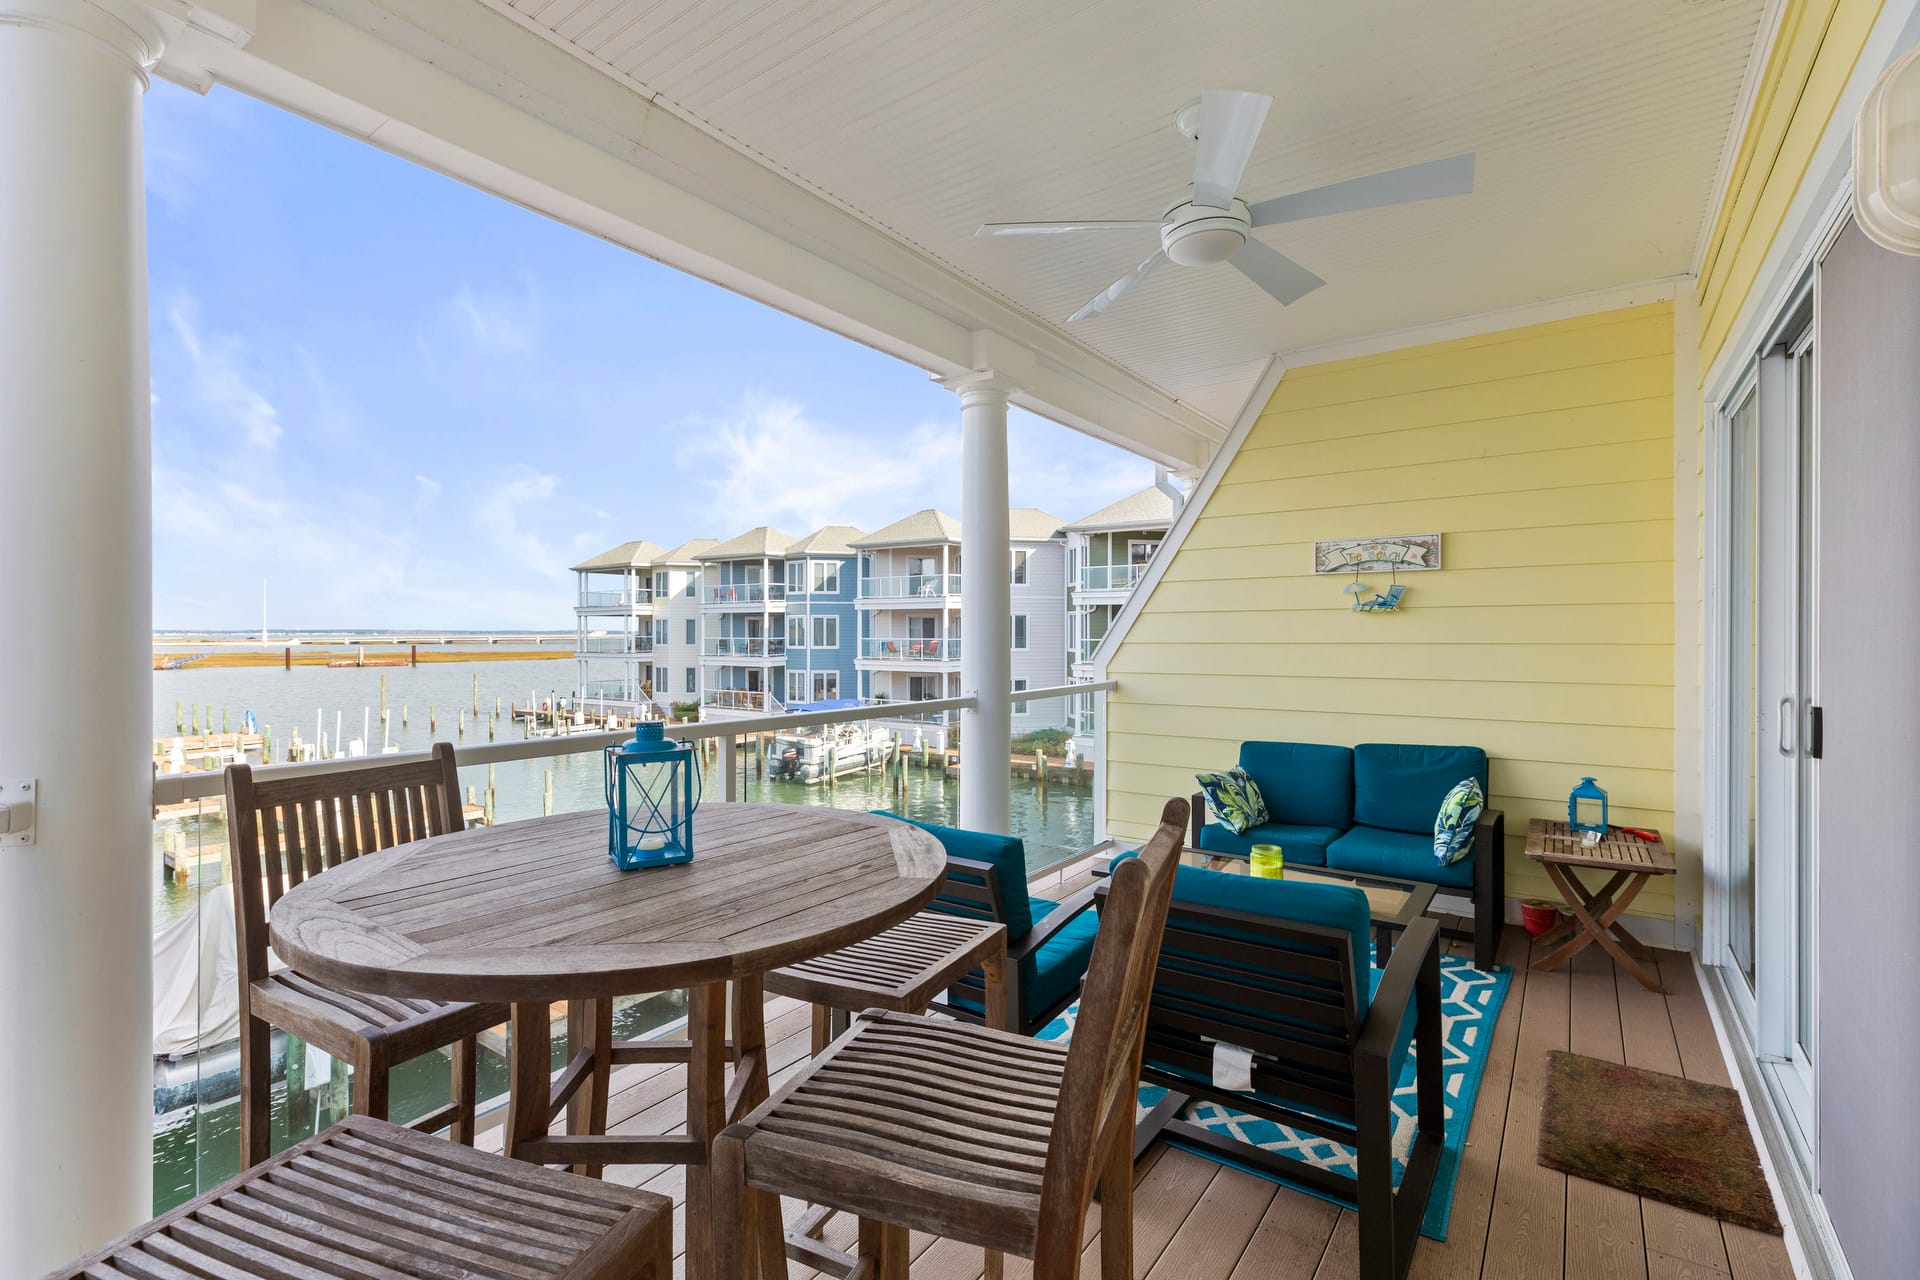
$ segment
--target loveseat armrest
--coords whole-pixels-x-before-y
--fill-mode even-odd
[[[1194,849],[1200,848],[1201,835],[1206,823],[1206,800],[1204,792],[1195,792],[1192,797],[1190,808],[1191,818],[1190,847]]]
[[[1495,964],[1500,932],[1505,920],[1505,820],[1503,811],[1485,808],[1476,824],[1473,842],[1474,964],[1478,969],[1488,970]]]

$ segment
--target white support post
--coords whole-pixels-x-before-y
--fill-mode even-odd
[[[141,97],[163,41],[160,26],[142,9],[113,0],[0,0],[0,462],[0,785],[37,781],[36,843],[0,845],[0,1026],[8,1028],[0,1072],[0,1276],[34,1276],[92,1249],[148,1218],[151,1206],[151,598],[150,427]],[[84,563],[95,576],[75,591],[70,567]]]
[[[961,400],[963,441],[961,567],[962,692],[977,699],[974,708],[960,712],[962,760],[958,824],[966,829],[1005,833],[1010,827],[1010,772],[1007,762],[1011,741],[1010,564],[1007,421],[1009,387],[990,373],[947,382]]]

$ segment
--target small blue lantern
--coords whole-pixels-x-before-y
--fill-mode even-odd
[[[1604,835],[1608,828],[1607,817],[1607,793],[1596,784],[1594,777],[1583,777],[1570,794],[1568,809],[1568,827],[1573,832],[1596,832]]]
[[[688,863],[693,858],[692,819],[700,797],[700,774],[690,744],[666,739],[660,721],[645,721],[635,724],[633,740],[608,747],[605,756],[605,789],[609,818],[609,855],[622,871]]]

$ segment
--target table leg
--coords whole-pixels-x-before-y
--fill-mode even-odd
[[[1012,1030],[1008,1023],[1006,972],[1008,960],[1003,935],[1001,945],[981,962],[984,991],[984,1025],[996,1029]]]
[[[1651,873],[1621,873],[1629,876],[1625,890],[1616,898],[1610,894],[1588,895],[1570,870],[1554,863],[1546,863],[1545,867],[1582,931],[1567,943],[1535,963],[1534,968],[1553,969],[1595,941],[1646,989],[1664,994],[1665,989],[1656,975],[1648,972],[1642,962],[1648,958],[1644,948],[1631,938],[1632,950],[1623,945],[1619,935],[1625,932],[1616,922],[1650,879]],[[1596,913],[1595,904],[1602,908]]]
[[[1579,929],[1577,918],[1570,915],[1534,940],[1539,946],[1550,947],[1574,935]],[[1621,871],[1613,873],[1608,881],[1596,894],[1589,896],[1584,893],[1584,887],[1575,875],[1571,877],[1572,883],[1582,888],[1582,897],[1590,902],[1599,899],[1609,899],[1630,876],[1631,872]]]
[[[541,1000],[512,1004],[509,1039],[510,1071],[509,1107],[504,1144],[505,1155],[518,1158],[521,1144],[546,1137],[550,1122],[551,1100],[551,1060],[549,1004]]]
[[[685,1268],[686,1280],[715,1280],[712,1241],[714,1202],[710,1161],[713,1140],[726,1122],[726,1091],[725,1087],[727,990],[725,982],[691,988],[688,993],[690,1058],[687,1080],[688,1109],[687,1130],[696,1152],[686,1171]]]
[[[760,974],[740,978],[734,986],[733,1029],[735,1080],[727,1095],[725,1123],[738,1121],[768,1099],[770,1090],[770,1066],[765,1028],[765,1000],[763,980]],[[716,1224],[716,1231],[739,1230],[746,1239],[748,1257],[753,1260],[752,1276],[785,1278],[786,1264],[783,1225],[779,1196],[749,1188],[742,1202],[744,1220],[738,1224]]]
[[[608,999],[568,1001],[568,1051],[570,1059],[586,1053],[592,1057],[591,1074],[568,1101],[566,1132],[571,1135],[603,1135],[606,1130],[611,1071],[612,1021],[612,1001]],[[596,1178],[602,1175],[602,1165],[573,1165],[573,1172]]]

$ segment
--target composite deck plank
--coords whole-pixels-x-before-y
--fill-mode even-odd
[[[1312,1280],[1344,1211],[1330,1202],[1286,1188],[1280,1188],[1267,1208],[1228,1280]]]
[[[1577,1177],[1567,1178],[1566,1280],[1647,1280],[1647,1261],[1639,1198],[1630,1192]],[[1615,1063],[1625,1062],[1616,968],[1605,954],[1588,948],[1570,963],[1570,1047],[1573,1052]]]
[[[1165,1252],[1181,1226],[1224,1166],[1184,1150],[1169,1149],[1136,1184],[1133,1227],[1133,1276],[1145,1277]],[[1100,1280],[1100,1241],[1098,1232],[1083,1247],[1079,1274],[1082,1280]]]
[[[1336,1222],[1313,1274],[1313,1280],[1351,1280],[1359,1274],[1358,1215],[1352,1211],[1342,1209],[1338,1213]]]
[[[1227,1280],[1248,1246],[1279,1189],[1275,1183],[1235,1169],[1223,1166],[1147,1275],[1149,1280]]]
[[[1485,1280],[1547,1280],[1564,1275],[1566,1176],[1537,1162],[1537,1138],[1548,1050],[1568,1047],[1570,1019],[1569,977],[1565,969],[1531,972],[1526,984],[1486,1254],[1481,1272]]]
[[[1793,1268],[1782,1238],[1739,1225],[1722,1222],[1721,1229],[1733,1280],[1793,1280]]]
[[[1477,1280],[1481,1273],[1509,1108],[1511,1082],[1528,969],[1528,939],[1524,932],[1510,926],[1503,934],[1497,958],[1512,970],[1508,994],[1498,1019],[1461,1162],[1446,1242],[1423,1240],[1415,1249],[1408,1280]],[[1470,955],[1472,944],[1457,940],[1453,945]]]

